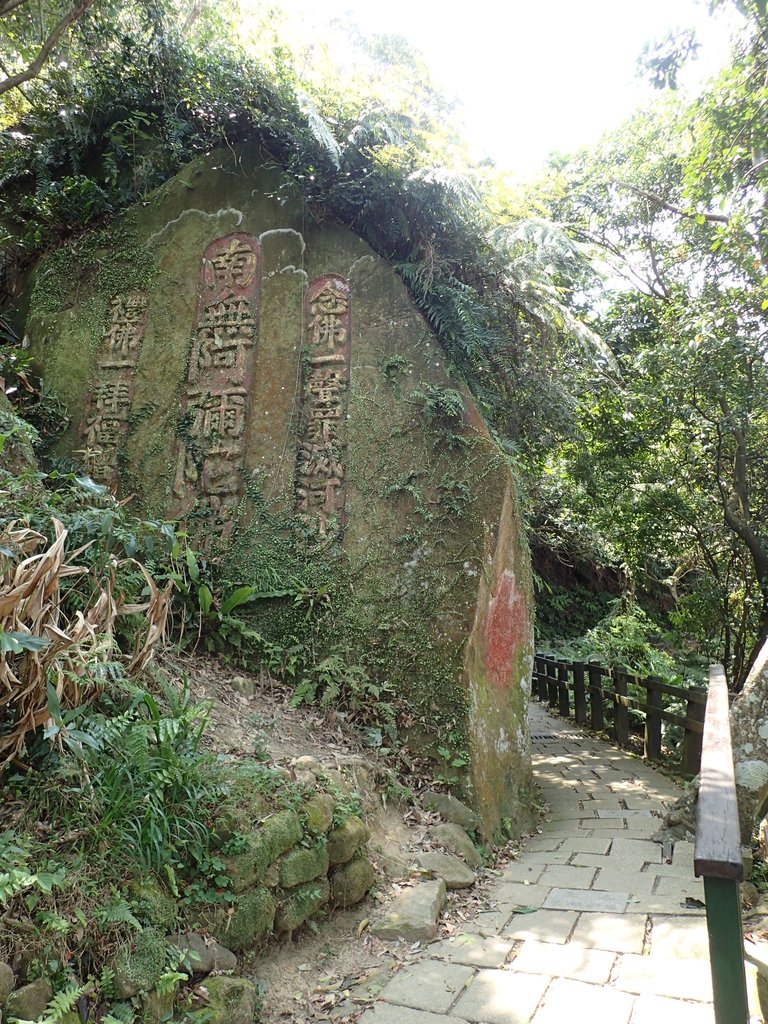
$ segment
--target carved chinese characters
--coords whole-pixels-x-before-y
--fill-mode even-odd
[[[129,416],[134,394],[134,378],[147,322],[148,300],[146,295],[136,292],[116,296],[111,300],[107,324],[98,352],[94,379],[88,399],[82,432],[88,473],[96,480],[114,489],[118,481],[118,455],[127,437]]]
[[[180,425],[181,447],[174,485],[174,495],[182,515],[189,513],[197,500],[208,513],[195,531],[206,548],[216,540],[226,538],[231,531],[243,491],[244,463],[258,326],[258,302],[261,273],[261,248],[257,239],[243,232],[215,240],[205,251],[199,285],[195,329],[191,343],[184,409]]]
[[[350,306],[349,287],[345,279],[336,275],[324,275],[311,283],[306,294],[306,323],[308,354],[304,390],[303,415],[297,455],[297,507],[305,514],[320,536],[326,536],[332,528],[340,529],[343,525],[345,487],[344,452],[346,441],[346,416],[350,355]]]

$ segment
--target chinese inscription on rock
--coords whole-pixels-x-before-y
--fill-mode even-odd
[[[344,458],[346,441],[346,415],[349,381],[351,326],[349,285],[345,279],[337,275],[325,275],[314,280],[307,289],[305,303],[306,342],[308,353],[303,399],[303,412],[297,455],[297,506],[322,537],[333,529],[340,530],[343,525],[345,486]]]
[[[205,251],[199,282],[195,329],[192,338],[181,425],[181,445],[173,492],[181,515],[189,514],[197,500],[210,511],[203,524],[196,532],[200,542],[207,548],[231,532],[243,492],[245,451],[258,328],[258,303],[261,275],[261,247],[256,238],[243,232],[215,240]]]
[[[99,347],[94,378],[87,401],[83,428],[82,432],[87,470],[94,479],[112,488],[118,484],[118,455],[125,443],[135,385],[135,373],[143,340],[148,311],[148,298],[144,293],[134,292],[115,296],[111,300],[106,328]]]

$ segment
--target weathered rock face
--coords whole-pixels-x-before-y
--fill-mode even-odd
[[[768,812],[768,643],[761,651],[752,668],[741,693],[734,702],[730,715],[734,764],[742,839],[744,846],[750,846],[753,830],[758,821]]]
[[[451,376],[441,347],[391,267],[352,232],[335,224],[317,224],[303,206],[281,194],[279,173],[264,167],[258,152],[218,153],[194,163],[109,230],[94,233],[46,259],[37,269],[28,298],[27,332],[46,379],[68,405],[71,422],[58,445],[60,455],[80,454],[95,478],[135,497],[148,514],[183,519],[196,546],[215,558],[224,584],[275,592],[298,578],[309,596],[327,586],[332,606],[266,598],[248,607],[260,633],[275,643],[299,633],[311,612],[314,649],[361,661],[369,675],[409,700],[416,724],[442,746],[471,749],[470,797],[486,835],[499,831],[503,818],[520,829],[531,823],[531,775],[526,719],[532,649],[530,570],[508,467],[462,384]]]

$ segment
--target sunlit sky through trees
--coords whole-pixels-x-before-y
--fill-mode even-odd
[[[495,0],[448,4],[440,0],[344,0],[337,6],[320,5],[309,0],[277,0],[291,17],[293,30],[306,41],[322,36],[330,18],[353,20],[364,33],[401,34],[422,53],[438,87],[461,104],[464,133],[475,159],[492,158],[497,164],[523,178],[532,175],[551,151],[567,152],[592,143],[655,93],[650,85],[636,77],[636,63],[645,41],[663,38],[671,29],[695,27],[701,47],[698,59],[690,65],[680,80],[683,87],[693,88],[718,68],[727,55],[730,30],[736,15],[708,15],[708,4],[699,0],[646,0],[638,5],[621,0],[547,0],[501,3]]]

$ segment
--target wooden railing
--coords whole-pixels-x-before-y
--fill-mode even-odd
[[[703,725],[707,694],[703,688],[686,688],[672,686],[655,677],[642,678],[620,669],[609,669],[595,661],[573,662],[538,652],[535,656],[533,679],[533,695],[563,715],[573,717],[577,723],[601,732],[609,727],[617,744],[625,747],[629,745],[631,733],[629,709],[645,712],[643,736],[644,756],[651,760],[662,760],[662,727],[665,722],[683,728],[682,761],[681,770],[684,775],[694,776],[698,773],[701,760]],[[684,716],[668,708],[673,699],[682,703],[686,709]],[[630,684],[645,690],[644,700],[628,693]]]
[[[704,878],[705,899],[716,1024],[748,1024],[749,1014],[745,973],[740,888],[744,873],[740,842],[740,834],[729,718],[729,697],[723,666],[711,666],[703,739],[694,859],[695,876]]]

